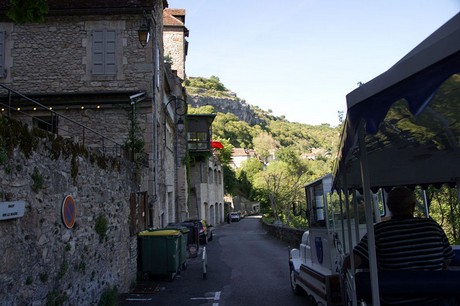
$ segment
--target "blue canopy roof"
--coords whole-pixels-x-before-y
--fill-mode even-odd
[[[358,131],[360,124],[364,124],[366,149],[368,156],[370,186],[374,188],[401,185],[455,184],[460,178],[460,12],[436,31],[388,70],[347,95],[347,115],[342,133],[340,146],[334,172],[334,188],[345,188],[359,187],[361,183],[360,165],[357,154]],[[341,175],[346,175],[346,183],[342,180]]]

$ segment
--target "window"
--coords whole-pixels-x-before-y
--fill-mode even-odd
[[[5,31],[0,31],[0,77],[5,77],[6,75],[5,70],[6,72],[5,65],[5,38],[6,34]]]
[[[96,75],[112,75],[116,74],[117,70],[116,63],[116,30],[94,30],[92,33],[93,38],[92,43],[92,73]]]
[[[206,132],[189,132],[188,135],[188,145],[190,150],[209,150],[209,146],[208,133]]]
[[[37,116],[33,117],[33,126],[43,130],[57,134],[58,130],[58,117],[56,116],[50,115],[52,116]]]

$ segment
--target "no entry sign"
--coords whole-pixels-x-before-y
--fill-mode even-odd
[[[74,226],[76,217],[76,207],[75,202],[72,196],[68,194],[65,198],[62,205],[62,216],[63,222],[67,228],[71,228]]]

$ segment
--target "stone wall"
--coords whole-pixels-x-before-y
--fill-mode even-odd
[[[262,226],[269,234],[280,240],[287,242],[291,248],[298,248],[300,244],[302,236],[305,231],[306,230],[302,230],[283,226],[271,224],[266,223],[261,219]]]
[[[130,234],[130,196],[132,189],[131,165],[120,159],[108,159],[89,153],[84,149],[66,142],[42,136],[34,149],[35,139],[17,130],[19,140],[28,142],[33,149],[28,157],[27,145],[23,143],[8,154],[7,138],[3,135],[0,140],[0,206],[10,201],[25,201],[25,212],[23,217],[0,221],[0,305],[44,305],[53,298],[62,297],[70,305],[94,305],[98,303],[104,290],[109,290],[117,287],[119,292],[126,292],[136,279],[137,263],[137,238]],[[75,224],[70,230],[64,225],[62,217],[62,204],[66,195],[71,195],[76,203],[76,219]]]
[[[48,16],[44,24],[15,24],[13,27],[11,22],[0,22],[0,30],[7,31],[5,46],[6,76],[1,82],[23,93],[54,93],[59,92],[76,93],[97,91],[102,92],[113,92],[125,90],[146,90],[148,96],[152,96],[151,81],[152,77],[152,64],[145,59],[152,57],[150,48],[143,48],[139,46],[137,31],[139,27],[140,17],[136,15],[107,15],[103,16],[76,16],[56,17]],[[116,55],[117,73],[113,75],[96,75],[91,72],[92,53],[92,31],[97,29],[107,29],[116,30]]]

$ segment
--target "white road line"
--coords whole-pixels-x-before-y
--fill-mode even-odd
[[[130,301],[150,301],[153,299],[151,298],[128,298],[125,300]]]
[[[217,291],[219,292],[215,292],[214,297],[200,297],[190,298],[190,300],[213,300],[218,301],[220,300],[221,292],[222,291]],[[213,303],[213,306],[217,306],[220,304],[218,303]]]

